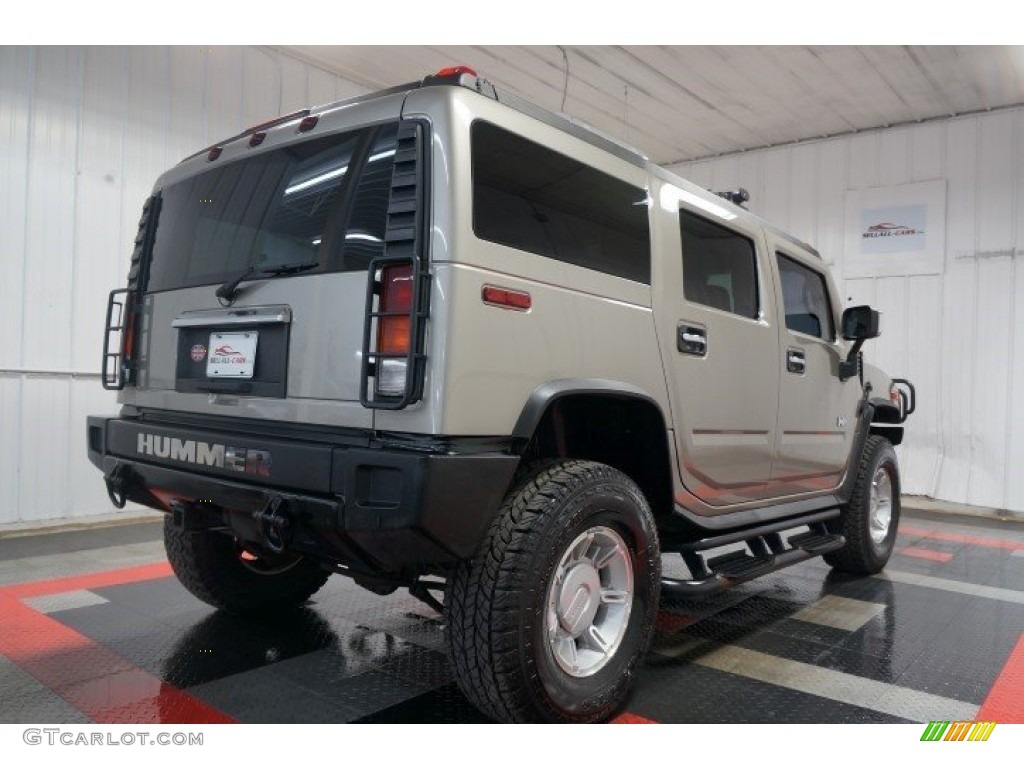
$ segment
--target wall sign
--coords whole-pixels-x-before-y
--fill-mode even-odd
[[[945,181],[933,181],[906,185],[847,191],[846,232],[844,272],[847,277],[862,277],[941,273],[944,267],[945,247]]]

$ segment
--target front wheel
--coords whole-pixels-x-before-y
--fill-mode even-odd
[[[450,579],[447,601],[449,651],[460,687],[476,706],[494,719],[509,722],[594,722],[606,719],[622,706],[652,637],[660,583],[660,553],[653,516],[640,490],[626,475],[610,467],[587,461],[560,461],[533,467],[509,493],[477,556],[461,564]]]
[[[896,454],[892,444],[882,436],[872,435],[867,440],[858,465],[855,469],[857,473],[853,492],[849,501],[841,510],[841,517],[831,528],[846,538],[846,546],[823,556],[826,562],[838,570],[856,574],[869,575],[881,571],[888,561],[894,548],[900,514],[900,480]]]

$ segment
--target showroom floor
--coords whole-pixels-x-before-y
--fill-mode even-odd
[[[173,577],[163,555],[159,524],[150,523],[0,540],[0,722],[484,722],[457,690],[443,652],[442,620],[435,612],[403,592],[382,599],[338,576],[287,621],[244,620],[217,613],[188,594]],[[704,604],[665,603],[660,614],[656,641],[620,722],[799,723],[970,721],[1024,722],[1024,525],[905,512],[895,556],[881,576],[856,579],[832,574],[820,559],[747,584]]]

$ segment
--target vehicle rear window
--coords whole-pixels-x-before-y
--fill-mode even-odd
[[[679,215],[682,245],[684,296],[689,301],[750,318],[756,318],[759,312],[757,290],[756,254],[754,244],[748,237],[681,208]]]
[[[225,282],[254,264],[257,268],[313,262],[319,266],[305,273],[359,271],[366,270],[371,259],[382,254],[398,124],[388,125],[314,139],[221,165],[165,188],[154,243],[147,290],[158,291]]]
[[[646,191],[527,139],[483,121],[476,121],[472,126],[473,224],[477,238],[650,285],[650,242]]]

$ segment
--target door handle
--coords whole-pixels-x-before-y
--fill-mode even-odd
[[[680,353],[702,357],[707,355],[708,346],[707,331],[705,327],[690,323],[679,323],[677,331],[677,348]]]
[[[789,348],[786,351],[786,366],[788,372],[796,374],[803,374],[806,370],[806,362],[804,350]]]

